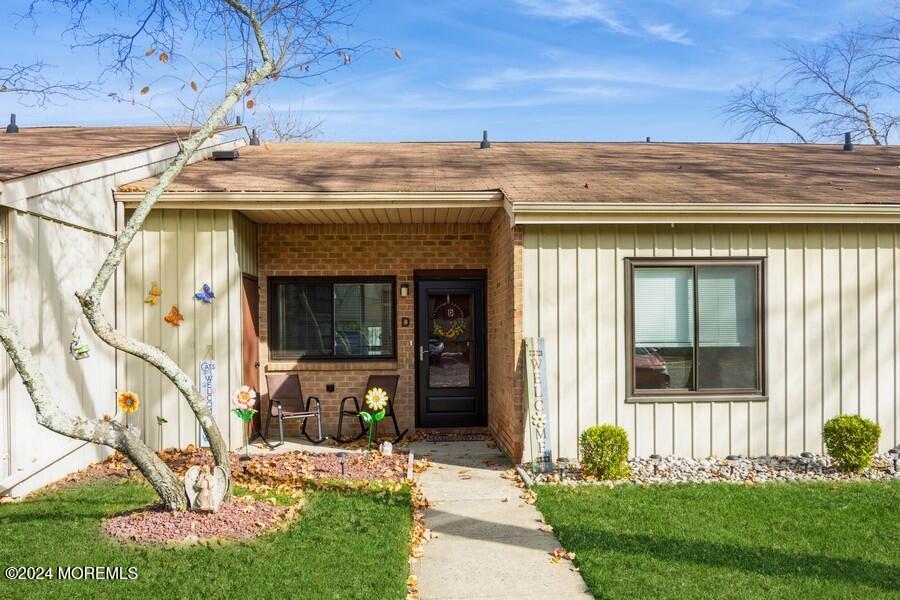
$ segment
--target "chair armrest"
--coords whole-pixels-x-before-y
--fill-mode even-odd
[[[274,399],[270,399],[269,408],[269,415],[275,414],[276,416],[281,414],[283,411],[282,405],[280,401]],[[277,412],[273,413],[272,408],[277,406]]]
[[[307,399],[305,409],[308,413],[312,401],[315,401],[317,408],[317,412],[320,412],[321,408],[321,403],[319,398],[314,396],[309,396]]]
[[[342,413],[344,410],[344,406],[347,400],[353,400],[356,410],[357,414],[360,410],[358,399],[356,396],[348,396],[341,399],[340,410]]]

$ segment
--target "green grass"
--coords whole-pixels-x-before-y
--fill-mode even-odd
[[[833,484],[700,485],[592,487],[538,486],[537,504],[565,548],[576,553],[575,563],[596,598],[853,598],[900,597],[900,482],[884,483],[865,482]]]
[[[138,567],[138,578],[133,581],[8,581],[0,573],[0,598],[97,598],[116,597],[151,598],[250,598],[273,597],[320,598],[404,598],[406,594],[408,544],[412,515],[409,493],[390,494],[344,493],[329,491],[310,492],[303,515],[289,528],[246,543],[179,548],[122,547],[104,539],[99,528],[102,517],[139,507],[154,500],[151,489],[136,483],[109,484],[105,483],[69,488],[19,503],[0,505],[0,566],[107,566]]]

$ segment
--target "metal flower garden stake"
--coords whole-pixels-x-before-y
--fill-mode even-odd
[[[248,386],[242,386],[234,392],[232,397],[233,411],[243,422],[242,428],[243,432],[244,456],[249,456],[249,449],[248,432],[249,422],[258,411],[254,407],[257,395],[255,391]]]
[[[389,398],[387,392],[380,388],[376,387],[371,389],[366,393],[365,400],[366,405],[369,411],[362,411],[359,416],[369,428],[367,450],[370,452],[377,428],[377,423],[385,417],[387,404]]]

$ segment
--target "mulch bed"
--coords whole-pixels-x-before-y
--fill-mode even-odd
[[[243,496],[225,504],[215,513],[203,513],[188,511],[168,511],[160,504],[106,519],[102,526],[103,531],[114,540],[125,543],[164,544],[187,544],[217,539],[240,540],[256,537],[284,524],[294,512],[291,508]]]
[[[258,485],[299,487],[312,480],[343,479],[357,481],[402,482],[406,479],[409,455],[400,453],[389,455],[374,452],[367,456],[360,452],[347,451],[342,471],[341,461],[336,453],[309,453],[296,451],[292,452],[253,455],[246,464],[240,462],[238,453],[231,453],[232,480],[238,485]],[[67,483],[123,479],[131,476],[140,477],[140,473],[118,452],[103,461],[93,464],[81,471],[70,475],[52,487],[56,488]],[[215,465],[210,450],[189,446],[184,450],[168,449],[158,453],[164,462],[177,474],[182,477],[190,466]]]

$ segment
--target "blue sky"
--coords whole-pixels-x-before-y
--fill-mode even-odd
[[[885,0],[662,0],[648,1],[606,0],[460,0],[450,1],[372,0],[362,6],[351,40],[370,40],[379,48],[326,78],[305,84],[283,81],[273,84],[259,100],[257,113],[246,116],[249,123],[263,119],[262,106],[280,110],[288,106],[312,119],[324,119],[321,139],[390,141],[477,139],[485,128],[494,140],[640,140],[727,141],[735,138],[735,130],[724,123],[720,108],[736,85],[758,79],[774,79],[781,68],[778,44],[816,43],[835,33],[842,26],[879,18]],[[92,49],[71,50],[69,40],[61,37],[61,23],[48,14],[35,32],[29,24],[12,25],[4,18],[0,55],[22,61],[41,59],[58,67],[57,74],[84,79],[94,78],[101,68]],[[100,98],[43,109],[22,106],[13,98],[1,95],[0,114],[17,111],[21,124],[159,124],[159,118],[145,109]],[[21,7],[21,0],[4,3],[10,13]],[[401,49],[403,60],[393,57],[392,48]]]

